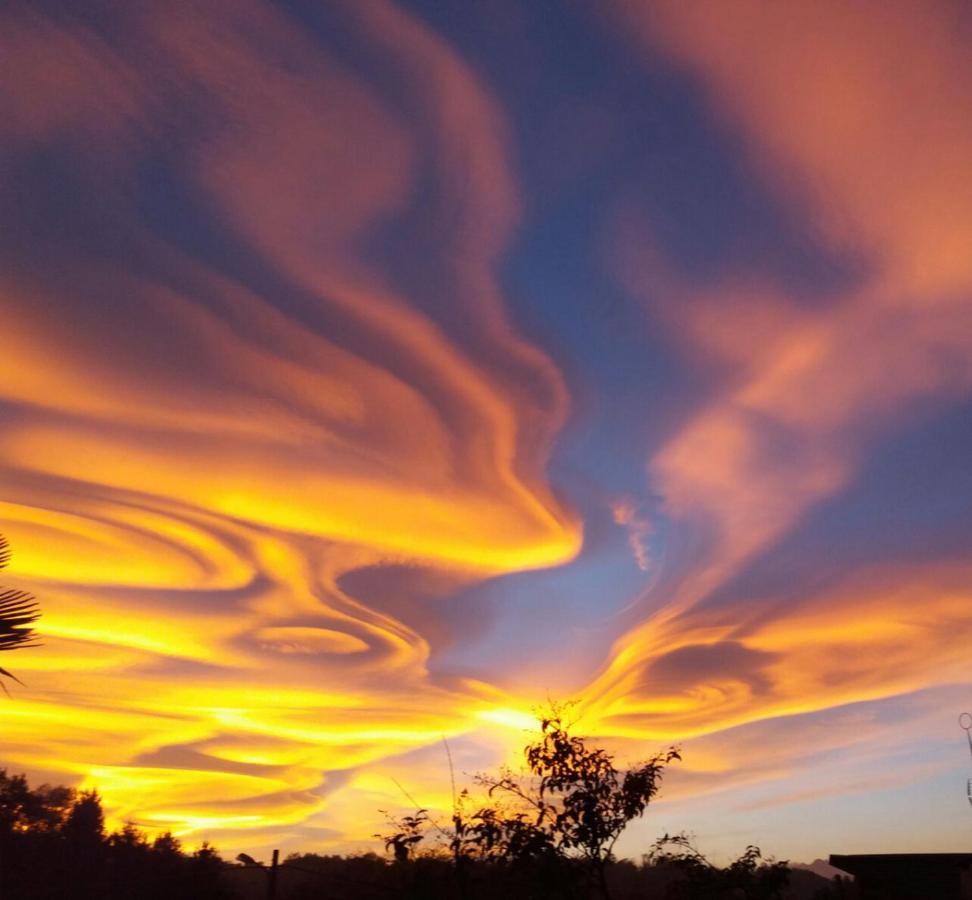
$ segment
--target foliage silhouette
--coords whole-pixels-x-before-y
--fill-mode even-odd
[[[407,862],[414,849],[424,838],[426,828],[431,821],[427,809],[419,809],[412,815],[405,816],[400,819],[391,816],[383,811],[392,826],[398,830],[388,835],[375,834],[374,837],[384,841],[386,852],[393,849],[395,861],[401,863]]]
[[[431,853],[448,853],[454,861],[459,892],[463,892],[470,861],[489,862],[535,873],[540,895],[569,897],[593,889],[607,900],[612,896],[606,873],[617,840],[630,822],[642,816],[651,800],[656,796],[665,767],[681,756],[676,748],[671,748],[626,771],[619,770],[607,750],[589,747],[583,738],[570,733],[571,724],[564,719],[567,706],[554,706],[540,718],[540,737],[523,750],[528,770],[522,775],[505,768],[498,776],[478,775],[475,782],[486,791],[488,802],[469,814],[465,811],[472,799],[468,791],[463,791],[453,811],[451,831],[435,828],[447,838],[447,847],[433,846]],[[383,837],[386,849],[394,848],[397,861],[405,862],[431,834],[432,821],[424,809],[401,821],[397,832]]]
[[[43,785],[32,789],[24,777],[0,771],[0,898],[13,900],[265,900],[268,882],[264,868],[228,864],[207,844],[189,855],[174,836],[165,833],[152,840],[132,824],[106,835],[99,794]],[[438,826],[426,811],[416,815],[393,821],[397,833],[408,837],[430,833],[430,841],[408,841],[409,854],[391,863],[373,853],[356,856],[289,855],[280,869],[277,900],[319,900],[352,897],[356,900],[479,900],[569,897],[587,900],[604,894],[591,872],[589,861],[579,849],[517,858],[497,844],[480,852],[469,833]],[[712,897],[775,899],[785,863],[764,864],[754,847],[725,869],[715,869],[699,852],[666,836],[640,864],[617,859],[604,864],[605,879],[614,900],[705,900]],[[804,887],[786,895],[789,900],[808,900],[816,889],[825,897],[850,897],[841,884],[839,892],[813,873],[793,871],[794,882]],[[478,811],[501,822],[524,811],[521,799],[516,807],[498,808],[498,800]],[[455,813],[459,824],[474,829],[481,823],[459,804]],[[517,784],[528,796],[539,791],[539,781],[531,772],[531,784]],[[458,835],[461,865],[460,869],[452,843]],[[533,812],[525,819],[531,826],[537,816]],[[618,774],[617,784],[623,787],[624,775]],[[561,808],[556,796],[549,804]]]
[[[648,861],[651,865],[672,867],[684,875],[669,886],[667,896],[673,900],[718,900],[729,897],[739,900],[781,900],[789,883],[790,874],[787,861],[764,861],[760,849],[752,845],[748,846],[742,855],[724,868],[715,867],[694,845],[687,835],[681,833],[674,835],[666,834],[656,842],[648,856]]]
[[[43,785],[32,790],[23,775],[10,775],[0,769],[0,896],[5,900],[213,900],[231,900],[235,895],[223,881],[224,865],[215,851],[206,845],[192,855],[184,854],[176,838],[163,833],[151,843],[133,824],[106,836],[100,798],[96,791],[78,792],[70,788]]]
[[[22,590],[0,590],[0,651],[8,651],[38,644],[31,625],[39,618],[40,613],[36,601],[31,594]],[[10,557],[10,549],[6,538],[0,535],[0,570],[8,564]],[[0,686],[6,691],[3,677],[20,682],[12,673],[0,666]]]

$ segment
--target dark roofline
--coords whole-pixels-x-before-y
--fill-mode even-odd
[[[927,859],[931,861],[941,861],[972,862],[972,852],[966,853],[898,853],[876,854],[852,854],[848,855],[832,854],[830,859],[856,860],[895,861],[893,860],[909,861],[921,859]]]
[[[852,855],[832,854],[829,858],[830,865],[852,874],[857,874],[863,871],[873,871],[877,868],[885,868],[897,866],[933,866],[937,868],[957,867],[962,868],[972,865],[972,853],[891,853],[889,854],[856,854]]]

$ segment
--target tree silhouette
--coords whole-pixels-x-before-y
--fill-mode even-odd
[[[75,800],[75,792],[70,787],[43,785],[35,789],[30,788],[24,775],[8,775],[5,769],[0,769],[0,833],[51,833],[61,828]]]
[[[583,738],[571,734],[561,707],[555,707],[541,719],[541,738],[524,749],[530,777],[523,778],[507,770],[498,778],[479,776],[477,780],[493,798],[499,794],[522,804],[521,810],[509,816],[489,807],[477,813],[476,839],[489,843],[496,840],[513,859],[539,856],[553,861],[568,858],[579,859],[604,898],[611,898],[606,876],[606,865],[613,860],[613,848],[629,822],[642,816],[651,800],[656,796],[665,766],[681,758],[677,749],[673,747],[622,773],[614,764],[613,756],[603,749],[589,747]]]
[[[0,590],[0,651],[7,651],[38,644],[31,625],[39,618],[40,612],[36,601],[31,594],[18,590]],[[6,539],[0,534],[0,570],[8,564],[10,557],[9,545]],[[20,682],[15,676],[0,666],[0,686],[6,691],[2,676]]]
[[[398,819],[386,813],[389,823],[398,830],[388,835],[377,834],[373,836],[384,842],[386,852],[393,849],[395,861],[401,863],[407,862],[415,847],[424,839],[425,829],[431,820],[426,809],[418,809],[414,815],[408,815]]]
[[[178,840],[170,834],[161,834],[152,841],[132,824],[106,836],[101,799],[96,791],[78,791],[70,787],[42,785],[32,789],[23,775],[10,775],[0,768],[0,896],[5,900],[227,900],[238,895],[224,879],[226,865],[208,843],[191,855],[184,852]]]
[[[541,895],[569,897],[593,889],[607,900],[611,897],[606,871],[618,839],[630,822],[643,815],[650,801],[656,796],[665,766],[680,758],[678,750],[673,747],[626,771],[619,770],[608,751],[588,746],[584,739],[570,733],[563,706],[555,706],[540,719],[540,738],[523,749],[528,771],[522,774],[503,769],[498,776],[478,775],[475,782],[485,790],[490,801],[468,816],[464,810],[470,799],[469,791],[463,791],[453,813],[452,830],[440,828],[423,809],[395,824],[400,827],[394,835],[382,836],[387,850],[394,848],[396,859],[404,862],[419,849],[420,842],[430,835],[430,827],[447,839],[462,894],[465,872],[473,861],[496,863],[534,875]]]
[[[95,845],[101,843],[104,839],[104,816],[101,804],[101,800],[96,790],[92,790],[79,793],[66,818],[62,830],[67,840],[80,846]]]
[[[648,858],[653,865],[673,867],[684,877],[670,885],[667,896],[673,900],[718,900],[725,897],[732,897],[741,900],[782,900],[790,875],[787,861],[764,861],[760,849],[752,845],[748,846],[743,854],[724,868],[716,867],[697,849],[688,835],[682,833],[673,835],[666,834],[655,843]]]

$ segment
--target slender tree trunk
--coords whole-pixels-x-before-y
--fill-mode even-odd
[[[611,894],[609,889],[606,872],[606,861],[600,858],[596,864],[596,868],[598,884],[603,900],[612,900]]]

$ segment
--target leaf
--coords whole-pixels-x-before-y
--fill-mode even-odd
[[[29,646],[36,646],[38,642],[34,634],[32,624],[40,617],[40,611],[36,601],[32,595],[24,591],[8,589],[0,592],[0,651],[7,651]],[[9,542],[0,534],[0,568],[6,566],[10,558]],[[8,693],[3,677],[22,683],[7,670],[0,668],[0,687]]]
[[[17,590],[0,591],[0,651],[9,650],[25,646],[36,645],[37,642],[31,626],[40,616],[40,611],[36,601],[31,594]]]

